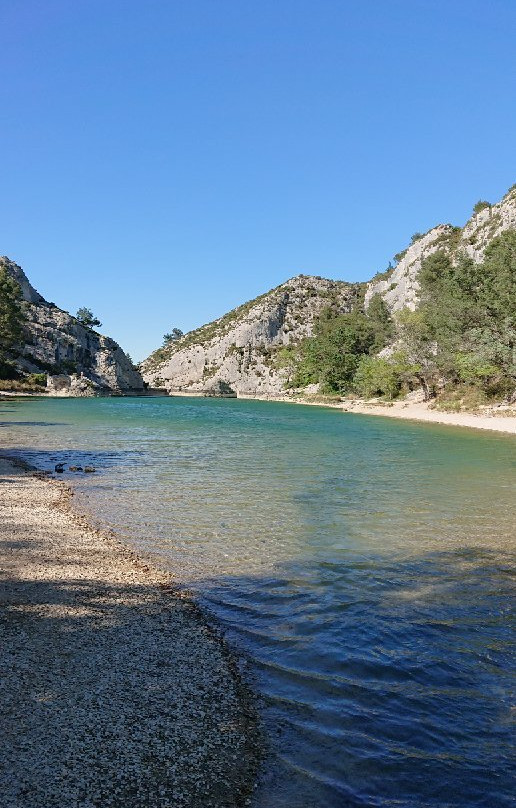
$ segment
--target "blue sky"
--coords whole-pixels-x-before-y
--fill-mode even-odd
[[[446,221],[462,225],[479,197],[495,201],[515,182],[515,80],[516,2],[509,0],[144,0],[0,0],[2,64],[0,77],[0,251],[22,265],[41,294],[72,312],[86,304],[103,320],[103,329],[139,360],[160,344],[162,335],[172,327],[193,328],[300,272],[347,280],[364,280],[386,267],[393,254],[406,246],[412,233]]]

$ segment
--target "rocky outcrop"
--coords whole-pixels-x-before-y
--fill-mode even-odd
[[[413,310],[417,307],[419,290],[418,276],[422,261],[437,250],[447,250],[455,259],[461,254],[469,255],[475,262],[480,263],[483,259],[486,246],[503,231],[516,228],[516,187],[513,187],[499,203],[487,206],[471,217],[463,229],[448,224],[437,226],[411,244],[401,255],[396,267],[373,280],[368,285],[365,297],[366,309],[373,295],[380,294],[392,311],[398,311],[406,307]]]
[[[144,384],[141,375],[133,366],[131,361],[115,341],[85,326],[74,317],[43,298],[32,286],[21,268],[4,256],[0,261],[19,284],[22,291],[27,319],[25,341],[13,355],[16,366],[24,373],[48,373],[48,392],[54,395],[74,395],[119,394],[144,391]]]
[[[275,396],[283,393],[292,373],[292,349],[313,332],[314,323],[323,309],[329,305],[339,312],[349,311],[357,297],[360,285],[300,275],[262,296],[230,312],[223,317],[154,352],[141,366],[144,379],[151,387],[159,387],[175,394]],[[419,291],[418,276],[423,260],[438,250],[447,250],[455,259],[464,252],[478,262],[482,260],[486,246],[502,231],[516,227],[516,185],[495,205],[488,205],[474,215],[463,228],[446,224],[437,226],[418,238],[396,258],[396,267],[378,275],[365,285],[365,304],[366,310],[374,294],[380,294],[392,312],[408,307],[413,310],[417,307]],[[392,347],[384,349],[388,354]]]
[[[299,275],[269,292],[231,311],[223,317],[190,333],[164,348],[156,350],[141,366],[144,379],[151,387],[164,387],[171,392],[188,392],[230,396],[237,394],[276,394],[282,391],[289,376],[289,348],[297,344],[312,333],[314,323],[322,309],[331,305],[336,311],[349,312],[358,293],[357,285],[310,276]]]

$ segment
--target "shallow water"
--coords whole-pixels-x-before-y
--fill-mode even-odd
[[[159,553],[182,582],[193,588],[222,624],[229,640],[249,658],[249,674],[260,696],[272,751],[254,802],[258,808],[332,808],[339,806],[393,806],[397,808],[513,805],[510,760],[511,707],[510,618],[511,572],[514,568],[515,439],[509,436],[340,413],[334,410],[262,402],[203,399],[127,399],[0,401],[0,445],[14,447],[40,468],[53,468],[56,461],[97,466],[95,476],[63,475],[76,486],[80,506],[143,550]]]

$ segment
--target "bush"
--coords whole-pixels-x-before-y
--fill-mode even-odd
[[[366,398],[370,398],[380,396],[391,399],[397,396],[401,387],[401,380],[395,366],[386,359],[372,356],[363,356],[360,360],[354,377],[353,384],[355,389],[358,394]]]
[[[32,373],[27,376],[27,380],[29,384],[37,386],[46,387],[47,379],[47,375],[44,373]]]
[[[437,409],[449,412],[474,411],[480,407],[488,403],[488,398],[485,392],[469,385],[463,385],[450,389],[446,389],[439,398],[435,405]]]
[[[479,213],[483,210],[487,208],[491,208],[491,204],[488,202],[483,200],[479,200],[474,206],[473,208],[473,212],[475,215]]]
[[[478,354],[470,353],[460,353],[455,356],[455,366],[457,369],[459,380],[466,384],[475,385],[477,384],[484,385],[497,374],[497,368],[494,364]]]

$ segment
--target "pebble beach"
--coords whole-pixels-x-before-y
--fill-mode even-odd
[[[0,781],[2,785],[2,808],[145,808],[228,808],[249,804],[259,759],[259,732],[252,697],[240,679],[238,668],[226,646],[193,602],[176,594],[170,574],[156,569],[108,534],[97,531],[71,508],[71,492],[60,480],[44,478],[10,459],[0,459],[0,670]]]

